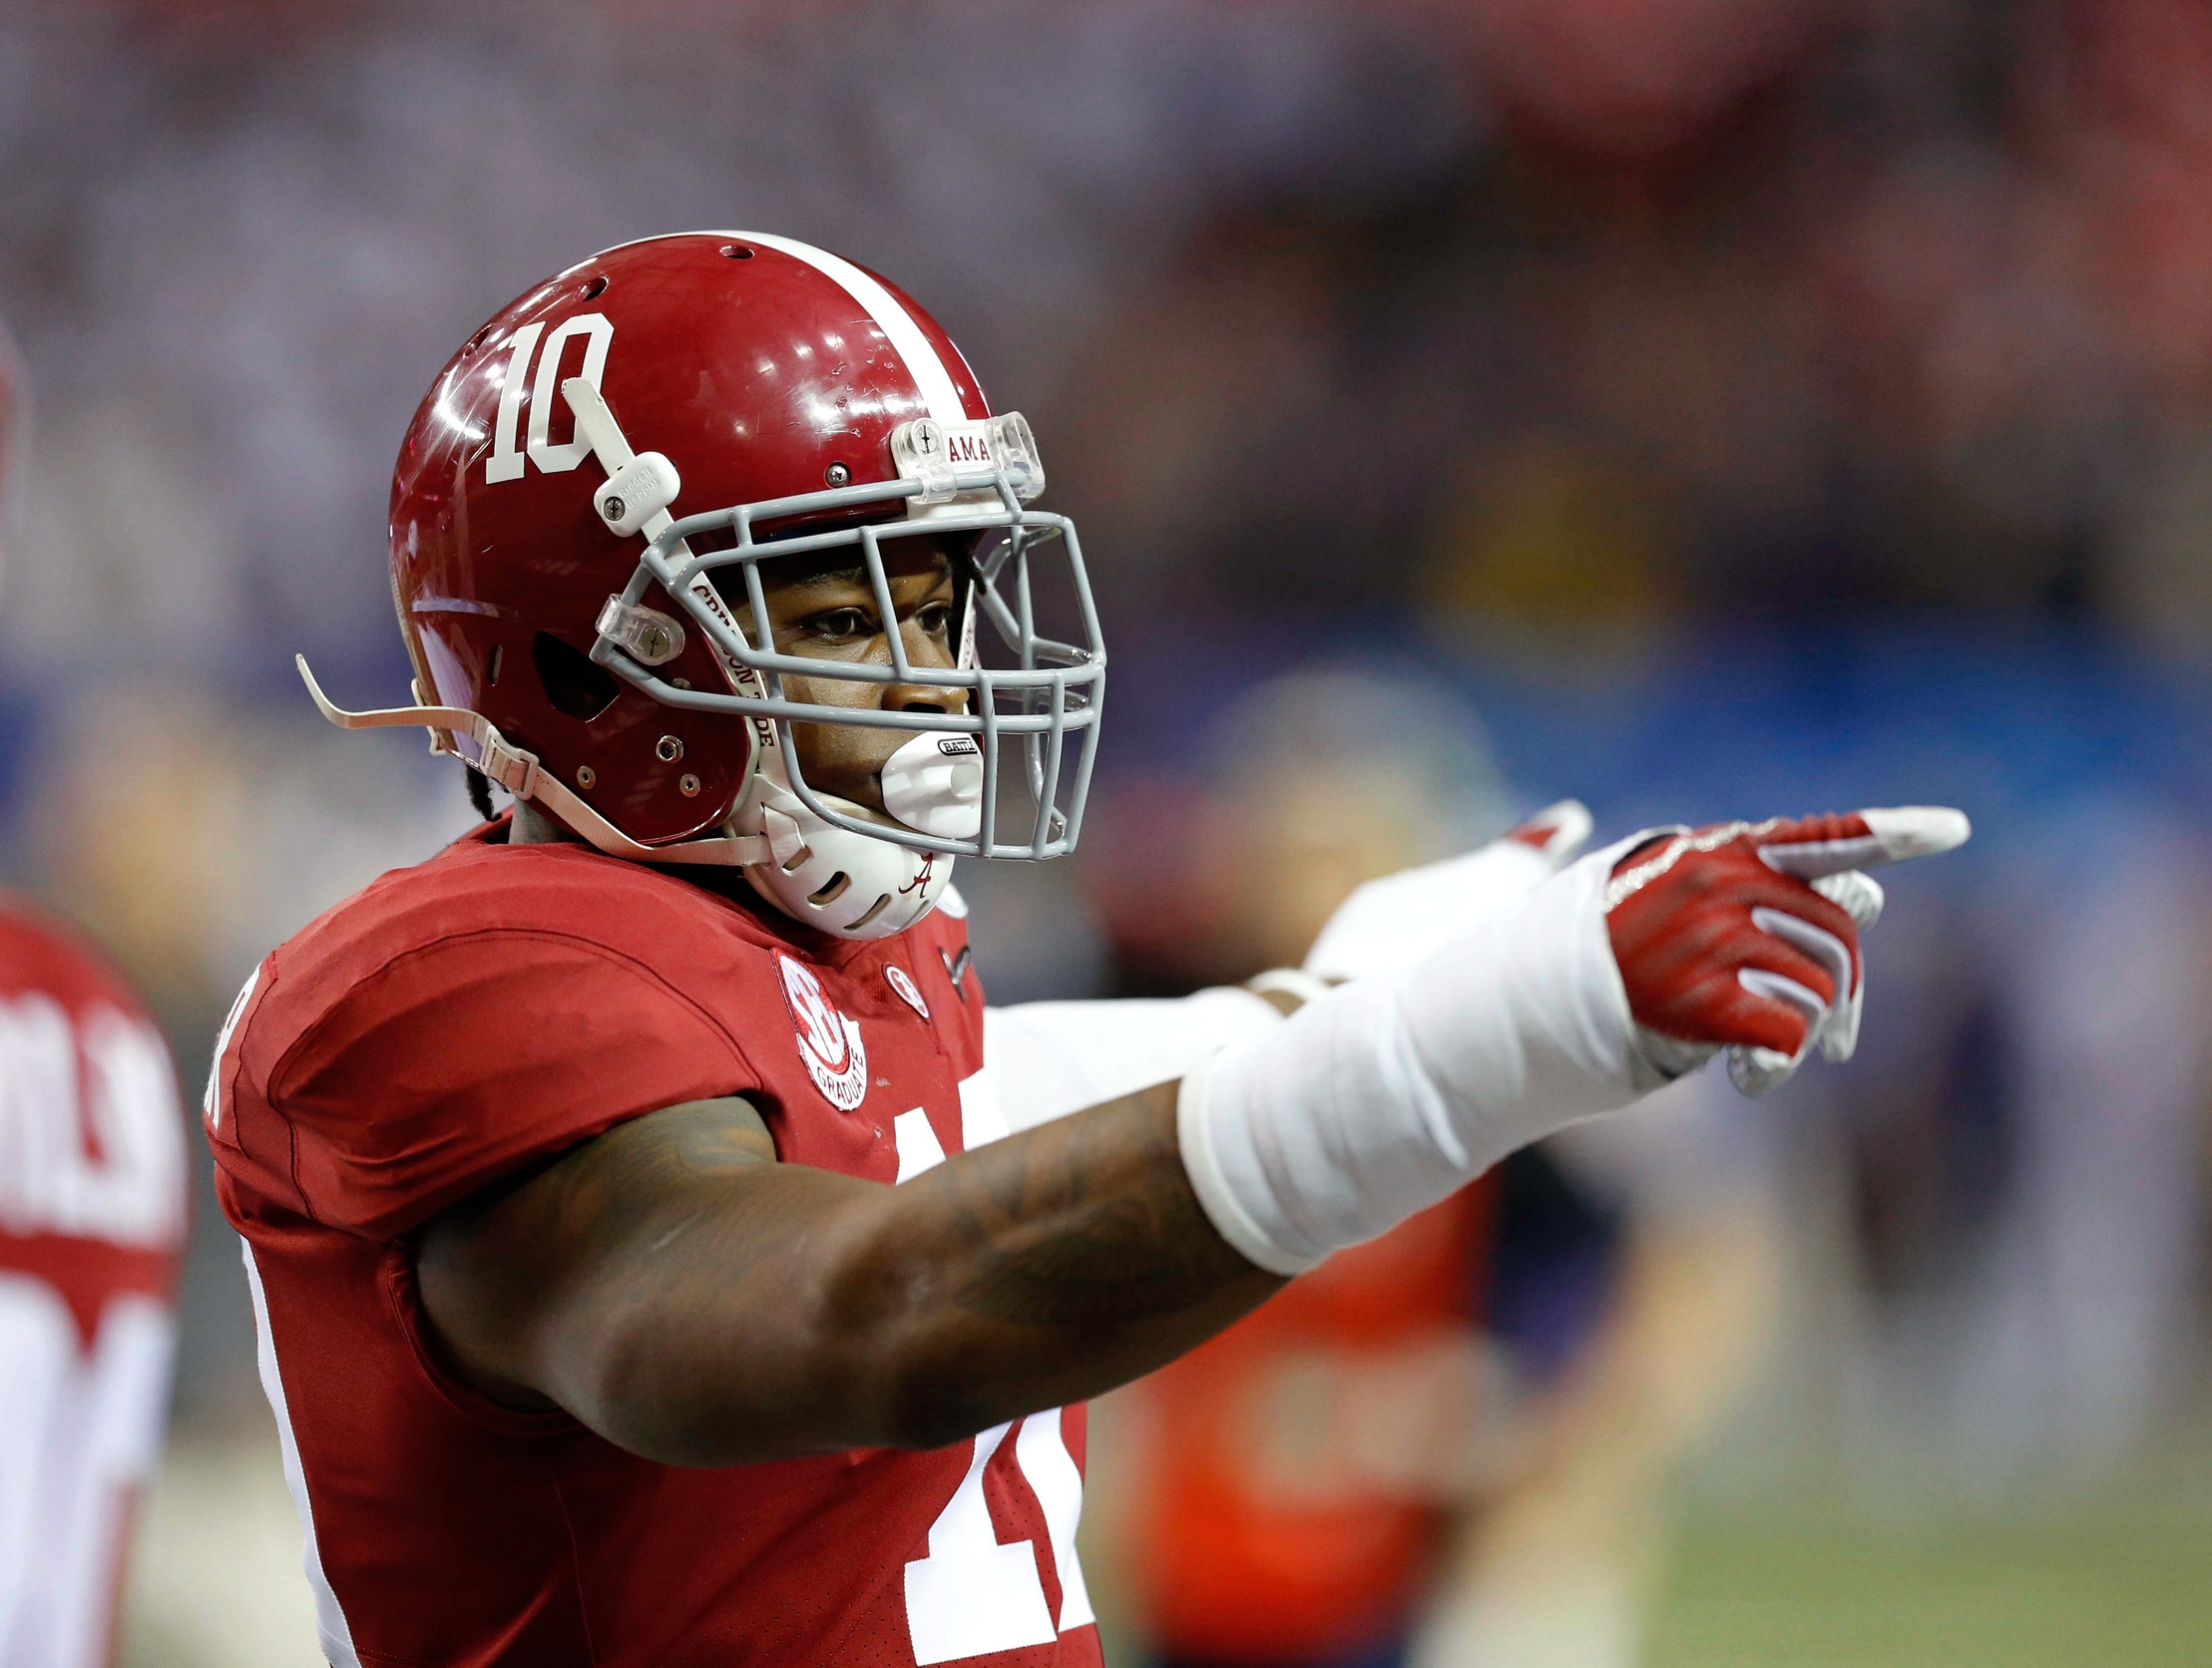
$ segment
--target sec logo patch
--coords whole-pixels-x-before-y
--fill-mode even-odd
[[[860,1027],[829,1003],[814,972],[803,965],[779,954],[777,959],[783,992],[793,1018],[799,1054],[817,1088],[837,1109],[849,1111],[858,1107],[867,1093],[867,1064]]]

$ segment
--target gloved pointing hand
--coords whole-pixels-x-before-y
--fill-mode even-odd
[[[1512,1151],[1580,1119],[1616,1110],[1726,1046],[1737,1082],[1753,1092],[1783,1079],[1819,1040],[1837,1056],[1851,1050],[1863,982],[1857,935],[1881,907],[1865,867],[1952,850],[1970,833],[1963,813],[1936,807],[1647,833],[1570,864],[1509,904],[1462,925],[1420,961],[1363,976],[1312,1001],[1265,1037],[1230,1045],[1180,1080],[1177,1139],[1198,1202],[1225,1239],[1261,1268],[1293,1274],[1431,1204]]]
[[[1880,916],[1884,894],[1864,868],[1952,850],[1970,837],[1968,818],[1949,807],[1903,807],[1837,815],[1655,831],[1617,860],[1605,893],[1607,927],[1645,1063],[1662,1077],[1678,1076],[1726,1046],[1732,1078],[1745,1093],[1761,1093],[1790,1077],[1817,1041],[1830,1060],[1847,1059],[1855,1047],[1865,986],[1857,936]]]

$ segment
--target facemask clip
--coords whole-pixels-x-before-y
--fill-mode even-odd
[[[686,641],[682,626],[670,617],[656,610],[624,603],[620,596],[611,596],[603,607],[595,626],[600,634],[625,650],[641,664],[657,667],[681,655]]]

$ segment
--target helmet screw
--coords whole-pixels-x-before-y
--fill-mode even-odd
[[[832,488],[847,485],[851,478],[851,472],[847,465],[842,462],[832,462],[825,471],[825,480]]]
[[[624,517],[627,507],[624,499],[618,495],[610,495],[603,501],[602,510],[604,518],[609,521],[619,521]]]
[[[674,762],[682,757],[684,749],[681,739],[673,735],[664,735],[659,739],[656,748],[657,756],[664,762]]]
[[[593,787],[596,783],[596,770],[591,766],[586,764],[579,766],[576,772],[576,779],[579,786],[586,789]]]
[[[694,774],[686,773],[679,778],[678,784],[679,792],[685,797],[695,797],[700,791],[700,779]]]
[[[665,657],[670,645],[669,633],[664,626],[658,625],[648,625],[640,631],[638,645],[648,658],[658,660]]]

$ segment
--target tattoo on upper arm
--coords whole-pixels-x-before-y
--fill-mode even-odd
[[[616,1163],[633,1162],[673,1174],[708,1175],[777,1160],[772,1136],[758,1111],[745,1099],[733,1096],[678,1104],[613,1129],[601,1140],[615,1143],[610,1153]]]
[[[498,1262],[520,1261],[524,1272],[547,1269],[565,1247],[585,1250],[599,1240],[600,1233],[637,1216],[641,1202],[670,1195],[690,1183],[752,1169],[776,1161],[773,1139],[756,1109],[740,1097],[681,1103],[618,1125],[541,1167],[508,1178],[448,1211],[425,1235],[425,1248],[444,1240],[454,1250],[472,1244]]]
[[[678,1364],[662,1389],[712,1404],[715,1419],[753,1420],[774,1385],[831,1383],[873,1410],[836,1429],[857,1442],[982,1427],[1008,1416],[1009,1399],[1046,1394],[1042,1383],[1100,1386],[1147,1369],[1232,1320],[1281,1284],[1226,1245],[1192,1194],[1176,1143],[1171,1083],[990,1145],[896,1189],[777,1161],[773,1139],[756,1109],[738,1098],[673,1106],[611,1129],[510,1191],[449,1211],[419,1261],[434,1320],[483,1387],[518,1404],[597,1408],[607,1325],[620,1334],[664,1295],[666,1325],[646,1335],[662,1364]],[[820,1314],[790,1312],[815,1284],[792,1271],[805,1258],[825,1259]],[[901,1370],[919,1360],[932,1363],[925,1408],[904,1406]],[[857,1358],[842,1347],[811,1358],[821,1338],[868,1339]],[[751,1364],[733,1389],[728,1362]]]
[[[638,1201],[662,1197],[700,1181],[746,1171],[777,1160],[773,1139],[758,1111],[741,1097],[728,1097],[678,1104],[611,1128],[549,1174],[556,1185],[556,1207],[565,1217],[574,1212],[589,1216],[635,1207]]]
[[[683,1235],[695,1220],[703,1183],[775,1164],[775,1144],[758,1111],[741,1097],[728,1097],[674,1105],[619,1125],[549,1162],[504,1179],[428,1223],[417,1246],[416,1264],[425,1306],[447,1349],[494,1394],[538,1406],[543,1382],[536,1338],[549,1296],[573,1289],[576,1270],[620,1266],[644,1250],[648,1255]],[[674,1208],[655,1213],[657,1201]]]

